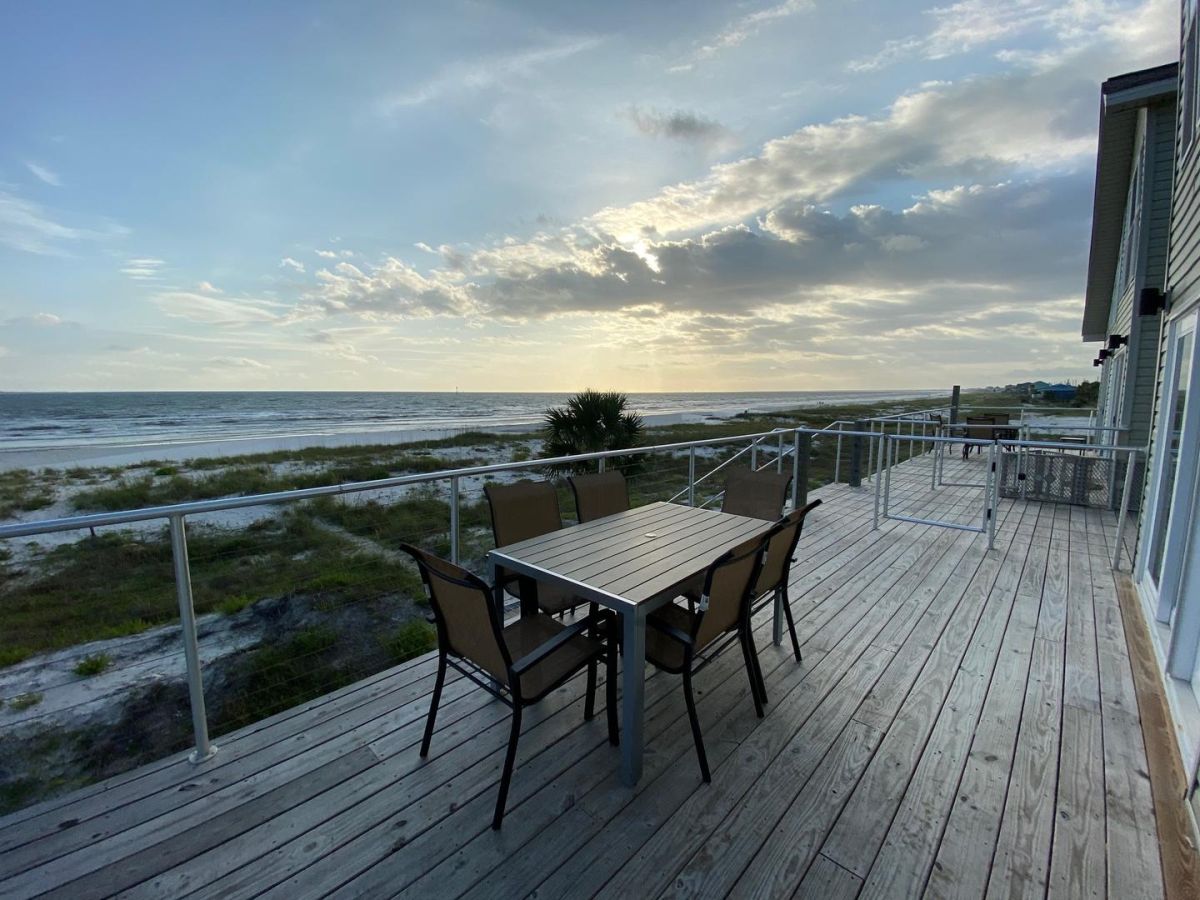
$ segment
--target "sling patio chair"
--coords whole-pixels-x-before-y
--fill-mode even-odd
[[[569,479],[575,499],[579,523],[588,522],[630,509],[627,483],[621,472],[614,470],[610,470],[600,473],[574,476]]]
[[[995,440],[995,427],[995,421],[993,416],[968,416],[966,422],[965,437],[980,440]],[[963,459],[967,459],[973,446],[980,453],[983,445],[964,443],[962,454]]]
[[[501,547],[546,534],[563,528],[557,492],[552,482],[521,481],[513,484],[487,484],[484,489],[489,505],[495,545]],[[523,616],[540,610],[552,614],[561,614],[587,602],[564,589],[545,584],[539,584],[527,576],[501,571],[497,572],[497,592],[506,589],[515,582]]]
[[[782,607],[796,661],[801,662],[802,658],[788,596],[788,586],[790,570],[806,516],[823,501],[818,498],[784,517],[767,532],[762,565],[753,593],[754,600],[751,605],[750,616],[754,616],[768,604],[778,600]],[[766,702],[764,685],[762,697]]]
[[[591,616],[566,626],[546,614],[525,615],[504,627],[492,602],[488,584],[470,572],[406,543],[400,547],[416,560],[434,613],[438,640],[438,669],[420,751],[421,758],[427,758],[448,665],[509,705],[513,711],[510,735],[491,827],[500,829],[515,760],[523,708],[537,702],[586,667],[587,675],[584,720],[594,717],[598,662],[603,658],[606,669],[606,703],[609,742],[615,746],[619,743],[616,707],[616,648],[614,643],[604,644],[584,634],[589,629],[601,630]]]
[[[741,645],[756,713],[761,719],[763,712],[760,690],[761,676],[749,624],[749,609],[753,591],[760,573],[766,537],[759,536],[721,555],[706,570],[700,602],[694,611],[670,603],[647,616],[646,658],[663,672],[682,675],[684,695],[703,781],[710,782],[711,778],[696,709],[692,686],[692,675],[713,658],[703,653],[726,634],[735,630]]]
[[[728,513],[774,522],[781,516],[792,476],[790,472],[777,472],[766,470],[755,471],[739,469],[732,472],[726,480],[722,511]]]

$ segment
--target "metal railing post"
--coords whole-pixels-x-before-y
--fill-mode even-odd
[[[691,508],[695,506],[695,472],[696,460],[695,447],[690,447],[689,452],[688,498],[688,504]]]
[[[776,462],[777,472],[782,474],[783,468],[784,442],[784,435],[781,431],[778,438],[777,457]]]
[[[1122,492],[1122,498],[1115,538],[1115,546],[1112,565],[1114,571],[1119,570],[1121,553],[1123,548],[1123,537],[1126,520],[1131,499],[1135,463],[1137,458],[1137,451],[1132,450],[1127,452],[1127,464],[1125,474],[1125,482]]]
[[[862,482],[863,446],[864,437],[860,433],[867,430],[867,422],[860,421],[855,424],[855,434],[851,440],[850,471],[848,481],[849,487],[860,487]]]
[[[833,483],[840,483],[840,460],[843,448],[843,441],[842,432],[844,429],[843,423],[839,421],[837,424],[838,428],[838,433],[834,465],[834,472]]]
[[[898,434],[894,441],[885,441],[885,446],[881,449],[886,452],[885,467],[883,477],[883,514],[885,518],[889,515],[890,507],[891,468],[898,463],[901,441]]]
[[[460,532],[459,477],[451,477],[450,482],[450,552],[451,562],[458,565],[460,558]]]
[[[877,530],[879,527],[882,480],[880,477],[883,458],[883,447],[877,455],[878,459],[877,465],[881,468],[876,473],[875,481],[873,530]],[[879,439],[886,444],[887,438],[886,433]]]
[[[604,473],[606,470],[606,458],[601,457],[598,461],[598,467],[597,469],[598,473]]]
[[[875,446],[875,441],[871,437],[867,449],[867,470],[868,478],[875,470],[875,457],[876,453]],[[868,423],[870,433],[874,435],[876,422],[872,421]],[[882,432],[882,428],[879,430]]]
[[[812,439],[812,434],[797,432],[794,451],[795,455],[793,470],[793,510],[808,504],[808,486]]]
[[[181,635],[185,657],[191,713],[196,747],[189,756],[189,761],[196,765],[211,758],[217,751],[217,747],[212,745],[209,738],[191,582],[184,517],[179,514],[169,516],[169,525],[176,590],[181,622]]]
[[[999,485],[1003,463],[1003,457],[998,443],[992,443],[990,450],[991,463],[990,470],[991,479],[989,494],[987,501],[989,507],[988,514],[988,550],[994,549],[995,541],[996,521],[998,517]]]
[[[758,465],[758,440],[755,439],[751,442],[750,467],[752,471],[757,471]]]

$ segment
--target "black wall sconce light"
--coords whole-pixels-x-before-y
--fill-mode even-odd
[[[1109,351],[1105,349],[1101,349],[1099,352],[1098,357],[1102,362],[1110,355]]]
[[[1114,351],[1120,347],[1126,345],[1128,342],[1128,336],[1125,336],[1117,334],[1113,334],[1109,336],[1107,343],[1107,349],[1110,351]]]
[[[1165,308],[1165,295],[1160,289],[1154,288],[1144,288],[1141,293],[1139,304],[1139,314],[1144,316],[1153,315]]]

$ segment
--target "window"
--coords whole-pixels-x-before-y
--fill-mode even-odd
[[[1200,91],[1200,68],[1198,64],[1196,0],[1185,0],[1182,13],[1183,44],[1181,53],[1182,69],[1180,76],[1180,159],[1184,157],[1192,146],[1197,130],[1197,117],[1200,112],[1197,102]]]
[[[1123,223],[1122,242],[1119,252],[1117,275],[1114,284],[1114,309],[1119,299],[1133,282],[1136,270],[1136,260],[1139,247],[1141,225],[1143,172],[1145,167],[1146,140],[1144,135],[1139,152],[1133,164],[1127,196]]]
[[[1172,500],[1181,454],[1183,432],[1189,387],[1191,383],[1194,342],[1194,326],[1190,323],[1183,323],[1175,335],[1164,404],[1160,412],[1163,419],[1162,433],[1163,445],[1158,452],[1163,454],[1162,469],[1156,494],[1158,509],[1151,538],[1149,573],[1156,587],[1161,587],[1162,574],[1167,540],[1172,524]],[[1167,598],[1170,604],[1174,598]]]

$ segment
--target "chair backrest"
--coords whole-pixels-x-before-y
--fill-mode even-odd
[[[790,472],[754,471],[739,469],[731,473],[726,482],[722,508],[724,512],[775,522],[781,515],[792,476]]]
[[[491,592],[487,584],[473,573],[407,543],[402,543],[399,547],[413,557],[417,563],[433,609],[440,643],[446,652],[470,661],[503,683],[508,684],[511,661],[502,637],[502,628],[491,600]]]
[[[630,509],[627,485],[624,476],[619,471],[610,470],[602,473],[574,476],[569,479],[575,498],[579,522],[583,523]]]
[[[542,535],[561,528],[562,523],[557,494],[553,484],[549,482],[522,481],[512,484],[487,484],[484,489],[490,506],[492,527],[496,546],[501,547]]]
[[[797,543],[800,537],[804,521],[808,513],[823,501],[817,498],[801,509],[793,511],[771,528],[766,537],[767,542],[760,572],[753,595],[758,597],[785,584],[788,579]]]
[[[707,569],[693,636],[696,650],[703,649],[716,638],[734,628],[746,613],[761,566],[762,556],[766,543],[766,535],[759,535],[718,557]]]
[[[966,437],[974,439],[985,440],[995,440],[995,431],[994,427],[990,429],[985,427],[970,427],[973,426],[995,426],[995,419],[991,415],[986,416],[967,416],[966,423],[968,427],[966,431]]]

